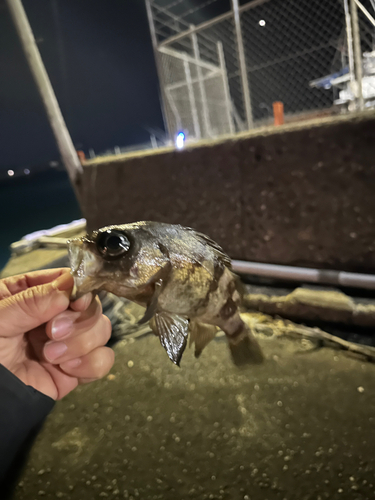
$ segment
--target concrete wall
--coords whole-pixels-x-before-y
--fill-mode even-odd
[[[157,220],[191,226],[211,236],[234,258],[254,261],[358,271],[375,272],[375,114],[371,112],[361,116],[327,119],[302,125],[288,125],[213,143],[197,145],[182,151],[171,150],[98,160],[88,163],[84,168],[81,203],[90,228],[139,220]]]

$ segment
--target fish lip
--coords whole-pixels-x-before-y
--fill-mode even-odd
[[[103,284],[97,275],[101,267],[101,263],[93,253],[89,249],[83,240],[78,238],[79,239],[68,240],[68,250],[71,273],[74,280],[74,284],[71,296],[71,300],[76,300],[87,293],[96,290]]]
[[[78,299],[85,294],[79,291],[79,285],[77,282],[78,280],[82,280],[82,277],[78,276],[79,270],[82,265],[83,255],[82,242],[78,239],[75,239],[67,241],[68,249],[69,260],[71,269],[71,273],[73,277],[74,281],[73,289],[71,295],[70,300],[74,301]]]
[[[69,261],[71,269],[73,276],[79,271],[79,267],[81,266],[83,257],[83,252],[82,243],[79,239],[67,240]]]

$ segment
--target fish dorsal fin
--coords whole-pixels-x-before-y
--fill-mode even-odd
[[[198,358],[201,354],[203,350],[214,338],[218,330],[218,326],[195,322],[191,322],[190,326],[189,347],[195,342],[195,357]]]
[[[162,346],[164,347],[171,361],[179,366],[181,358],[186,346],[189,328],[189,322],[188,318],[183,316],[166,312],[156,312],[150,325],[156,335],[158,335]]]
[[[198,232],[191,228],[185,228],[190,231],[194,234],[196,239],[205,245],[208,245],[214,250],[217,257],[225,266],[231,269],[231,260],[229,256],[225,253],[221,246],[216,243],[216,242],[206,235],[202,233]]]

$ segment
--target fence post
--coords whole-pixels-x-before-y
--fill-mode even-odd
[[[201,132],[199,122],[198,112],[197,111],[191,74],[188,60],[185,57],[183,60],[185,76],[188,92],[189,101],[192,115],[193,125],[196,140],[201,138]]]
[[[218,51],[219,59],[223,80],[224,91],[225,97],[225,102],[230,133],[233,134],[235,133],[235,130],[232,117],[232,104],[231,100],[228,80],[226,67],[224,53],[223,46],[222,42],[217,42],[217,47]]]
[[[158,48],[158,44],[153,17],[151,6],[151,0],[145,0],[149,26],[155,61],[157,73],[158,74],[160,89],[160,93],[161,109],[165,128],[170,140],[172,139],[175,132],[172,128],[171,124],[168,118],[167,103],[167,98],[165,88],[163,70],[161,63],[161,55]]]
[[[362,56],[360,35],[358,19],[357,5],[355,0],[350,0],[350,4],[352,23],[353,33],[354,53],[354,57],[356,80],[356,87],[357,109],[362,110],[364,109],[364,104],[362,84]]]
[[[203,77],[202,73],[202,69],[199,63],[200,61],[200,54],[198,40],[197,35],[194,31],[191,35],[192,44],[193,46],[194,56],[197,61],[196,70],[197,68],[197,75],[199,84],[199,88],[202,104],[203,128],[203,137],[210,137],[212,136],[208,110],[207,105],[207,97],[204,85]],[[190,28],[194,28],[194,25],[190,25]]]
[[[250,88],[249,86],[243,42],[239,8],[238,0],[231,0],[234,19],[238,52],[240,69],[242,86],[243,95],[244,101],[247,125],[247,129],[254,128],[251,104]]]
[[[353,51],[353,41],[351,23],[351,17],[349,9],[348,0],[344,0],[344,7],[345,17],[346,29],[347,45],[348,55],[349,71],[351,86],[355,81],[355,71]],[[354,91],[354,87],[352,90]]]

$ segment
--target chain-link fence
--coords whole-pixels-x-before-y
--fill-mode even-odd
[[[162,92],[165,119],[172,138],[179,130],[194,139],[228,134],[273,122],[273,103],[283,102],[285,121],[300,120],[309,117],[375,106],[375,55],[374,49],[375,0],[256,0],[238,5],[238,0],[146,0]],[[362,80],[362,86],[356,83]]]
[[[358,26],[360,42],[360,54],[362,61],[362,71],[359,77],[362,81],[362,93],[364,102],[363,106],[366,108],[375,108],[375,0],[362,0],[357,3]],[[348,97],[350,101],[349,109],[356,110],[354,93],[350,88],[346,88],[342,93],[343,97]]]

